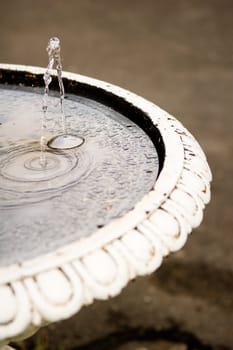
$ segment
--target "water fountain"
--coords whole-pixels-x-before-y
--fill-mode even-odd
[[[0,65],[0,200],[1,220],[0,243],[0,341],[5,342],[20,335],[24,336],[46,323],[68,318],[80,309],[82,305],[91,303],[95,299],[105,299],[118,293],[135,276],[150,273],[160,266],[163,257],[183,246],[192,229],[200,224],[204,207],[210,196],[209,186],[211,175],[204,154],[193,136],[173,117],[152,103],[128,91],[108,83],[71,73],[62,73],[59,40],[53,37],[48,44],[49,63],[46,70],[35,67]],[[44,93],[43,103],[41,109],[41,97]]]
[[[62,125],[62,131],[61,135],[56,136],[49,141],[48,146],[54,149],[69,149],[77,147],[83,145],[84,139],[76,135],[68,134],[67,131],[67,126],[66,117],[64,109],[64,103],[65,93],[62,78],[62,68],[60,52],[60,42],[58,38],[54,37],[49,40],[47,49],[49,58],[49,61],[47,69],[44,75],[45,88],[43,102],[43,116],[41,122],[41,137],[40,141],[41,149],[41,162],[43,166],[45,162],[44,155],[46,146],[46,142],[45,131],[47,127],[47,121],[48,99],[49,85],[52,79],[51,74],[51,70],[55,62],[56,67],[60,93],[60,102]]]

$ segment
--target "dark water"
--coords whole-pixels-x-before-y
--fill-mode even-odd
[[[158,171],[158,159],[156,151],[150,139],[136,124],[110,108],[89,99],[70,95],[66,100],[66,113],[67,131],[71,134],[83,137],[85,141],[81,147],[67,150],[53,150],[47,147],[45,152],[47,163],[45,168],[40,164],[40,139],[41,99],[42,91],[38,90],[9,89],[1,88],[0,93],[0,201],[1,219],[0,242],[0,264],[4,265],[31,258],[48,252],[92,233],[99,227],[105,225],[113,218],[121,215],[133,208],[136,203],[150,190],[156,178]],[[60,129],[59,106],[59,96],[50,96],[47,117],[46,139],[48,143]]]

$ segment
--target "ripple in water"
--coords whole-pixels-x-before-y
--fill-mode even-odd
[[[5,207],[20,206],[18,205],[33,203],[54,197],[58,191],[62,191],[77,183],[91,171],[95,163],[88,151],[84,153],[81,149],[67,152],[63,151],[46,151],[46,164],[41,163],[40,151],[36,145],[28,145],[26,146],[18,147],[8,150],[7,154],[0,157],[0,206]]]
[[[84,139],[82,137],[74,135],[66,134],[62,135],[60,135],[56,136],[49,141],[48,143],[48,147],[49,147],[52,149],[72,149],[80,146],[84,143]]]

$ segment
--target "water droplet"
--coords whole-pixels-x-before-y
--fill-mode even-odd
[[[50,38],[48,45],[48,50],[51,49],[51,50],[55,50],[60,48],[60,41],[57,37],[54,37]]]

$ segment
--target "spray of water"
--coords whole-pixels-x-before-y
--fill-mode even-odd
[[[64,104],[64,100],[65,94],[64,87],[62,79],[62,72],[61,53],[60,40],[56,37],[52,37],[48,43],[47,49],[49,60],[44,76],[44,81],[45,85],[44,92],[42,109],[43,111],[43,115],[41,121],[41,128],[40,147],[41,151],[40,162],[43,167],[46,167],[47,162],[46,161],[45,152],[47,144],[46,141],[47,117],[48,108],[48,104],[49,86],[52,80],[52,72],[55,66],[57,74],[59,86],[60,96],[60,105],[62,122],[62,126],[61,135],[56,136],[49,142],[48,147],[56,149],[68,149],[80,146],[84,141],[84,139],[76,135],[72,135],[67,133],[66,119],[65,115]]]

